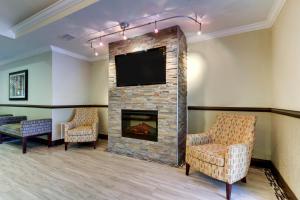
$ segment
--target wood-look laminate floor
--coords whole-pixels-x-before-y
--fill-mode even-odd
[[[50,149],[43,145],[29,145],[28,153],[24,155],[21,152],[21,147],[19,142],[11,142],[0,145],[0,199],[3,200],[71,200],[103,200],[101,199],[118,200],[156,200],[160,199],[167,200],[221,200],[225,199],[225,185],[221,182],[209,178],[195,171],[191,170],[190,176],[185,176],[185,168],[177,168],[127,157],[105,152],[106,142],[99,142],[96,151],[89,145],[79,146],[75,144],[70,146],[69,150],[65,153],[63,145],[50,148]],[[232,200],[238,200],[245,199],[250,200],[259,199],[263,200],[276,199],[275,195],[264,174],[263,170],[257,169],[249,169],[248,184],[238,183],[233,186]]]

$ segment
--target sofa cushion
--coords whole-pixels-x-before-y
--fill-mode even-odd
[[[92,126],[81,126],[68,130],[68,135],[71,136],[77,136],[88,135],[93,133]]]
[[[20,130],[21,124],[17,123],[18,124],[8,124],[0,126],[0,132],[2,132],[14,135],[19,136],[21,137],[22,135]]]
[[[203,145],[191,146],[187,149],[187,153],[192,156],[204,162],[205,162],[222,167],[224,166],[225,162],[226,146],[219,144],[205,144]]]

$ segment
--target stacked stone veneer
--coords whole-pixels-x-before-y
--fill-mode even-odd
[[[178,165],[184,160],[187,125],[187,99],[186,59],[187,49],[185,36],[179,27],[175,26],[160,31],[158,34],[150,33],[126,40],[114,42],[109,44],[109,116],[108,139],[108,151],[140,158],[157,161],[174,165]],[[166,46],[166,84],[140,86],[116,87],[116,77],[115,56],[121,54],[144,50],[159,47]],[[149,141],[122,137],[121,114],[121,109],[146,110],[158,110],[158,142]]]

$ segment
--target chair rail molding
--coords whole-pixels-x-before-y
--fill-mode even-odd
[[[268,112],[276,114],[283,115],[300,119],[300,111],[283,109],[274,108],[262,107],[231,107],[211,106],[188,106],[188,110],[191,111],[222,111],[243,112]],[[91,107],[108,108],[108,105],[104,104],[95,104],[75,105],[42,105],[22,104],[0,104],[0,107],[23,107],[32,108],[53,109],[57,109],[72,108],[87,107]]]

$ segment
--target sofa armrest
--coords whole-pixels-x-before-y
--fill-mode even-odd
[[[40,119],[36,120],[32,120],[22,121],[21,124],[21,133],[24,137],[27,136],[40,135],[38,134],[51,133],[52,131],[52,119]]]
[[[25,116],[8,116],[4,117],[0,117],[0,126],[6,124],[12,124],[19,123],[24,120],[27,120],[27,117]]]
[[[235,144],[227,147],[227,150],[225,156],[225,170],[227,182],[231,184],[242,179],[243,178],[247,175],[250,163],[249,149],[249,145],[247,144]]]
[[[209,135],[206,133],[200,133],[196,134],[188,134],[187,136],[186,145],[188,146],[201,145],[211,143],[212,139],[211,139],[210,135]]]
[[[0,114],[0,117],[4,117],[13,116],[12,114]]]

